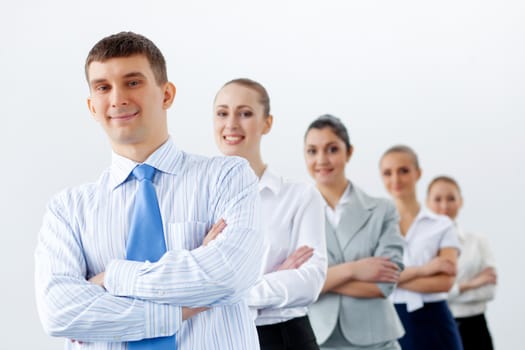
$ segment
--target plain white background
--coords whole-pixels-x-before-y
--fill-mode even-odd
[[[499,284],[497,299],[489,304],[488,319],[498,349],[522,348],[525,316],[523,257],[524,246],[525,148],[523,115],[525,111],[525,3],[521,1],[328,1],[89,1],[19,1],[0,4],[0,105],[2,110],[0,194],[2,286],[0,290],[2,349],[58,349],[62,341],[44,335],[35,309],[33,278],[33,251],[47,200],[60,189],[95,180],[110,161],[109,145],[101,129],[90,117],[85,102],[88,92],[82,69],[88,50],[102,37],[123,30],[132,30],[150,37],[166,55],[169,77],[179,90],[170,114],[170,131],[179,146],[189,151],[209,155],[217,154],[212,135],[212,100],[219,86],[235,77],[249,77],[261,81],[270,91],[275,128],[263,143],[263,158],[284,176],[309,181],[302,159],[302,137],[307,124],[320,114],[331,113],[342,118],[349,128],[356,151],[347,172],[352,180],[373,195],[385,195],[376,166],[384,149],[396,143],[410,144],[419,153],[424,173],[419,188],[421,200],[429,179],[443,173],[455,176],[463,187],[465,206],[460,219],[464,228],[487,234],[498,262]]]

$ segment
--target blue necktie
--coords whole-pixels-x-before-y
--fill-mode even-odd
[[[146,261],[155,262],[159,260],[166,251],[166,246],[164,237],[162,220],[155,190],[152,181],[156,169],[146,164],[141,164],[132,171],[132,175],[139,181],[138,188],[136,193],[134,209],[130,229],[127,246],[127,259],[137,261]],[[128,343],[128,349],[133,350],[176,350],[176,344],[175,335],[171,336],[147,339]]]

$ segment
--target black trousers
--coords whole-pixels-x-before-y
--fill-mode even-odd
[[[258,326],[257,329],[259,340],[261,350],[319,350],[314,333],[311,327],[309,320],[307,316],[303,316],[280,323],[262,326]]]
[[[463,350],[459,333],[455,322],[450,312],[446,301],[433,302],[425,303],[423,307],[413,312],[408,312],[405,304],[395,304],[395,307],[405,329],[405,335],[398,340],[403,350]]]
[[[484,314],[474,316],[458,318],[455,319],[459,330],[464,350],[493,350],[493,346],[491,336],[487,326],[486,320]]]

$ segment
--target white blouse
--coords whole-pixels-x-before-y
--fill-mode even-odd
[[[434,214],[425,208],[421,209],[404,238],[405,240],[403,260],[405,267],[417,266],[421,266],[429,262],[438,255],[440,249],[453,247],[460,251],[460,244],[457,231],[452,221],[447,216]],[[447,299],[447,293],[420,293],[404,289],[398,287],[391,296],[394,303],[405,303],[409,312],[414,311],[422,307],[425,302],[433,302]]]
[[[259,182],[259,190],[261,205],[261,222],[266,242],[266,250],[263,262],[264,274],[250,291],[248,301],[250,308],[257,310],[256,325],[274,324],[306,315],[308,306],[317,300],[325,280],[327,271],[327,258],[325,232],[325,223],[322,197],[315,187],[311,185],[286,180],[267,169],[263,174]],[[298,269],[275,271],[295,250],[304,245],[314,248],[314,255]]]
[[[449,306],[454,317],[467,317],[481,314],[485,312],[487,302],[494,298],[496,285],[487,285],[474,289],[472,289],[460,294],[459,287],[460,283],[470,280],[487,267],[494,267],[495,263],[487,239],[483,236],[471,233],[466,233],[458,227],[459,236],[462,248],[462,253],[458,261],[458,272],[456,281],[449,293]]]
[[[323,198],[325,205],[325,210],[326,218],[330,224],[333,228],[337,228],[342,215],[343,209],[350,200],[350,192],[351,186],[349,181],[348,184],[339,201],[333,210]]]

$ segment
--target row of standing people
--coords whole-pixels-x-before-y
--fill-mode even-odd
[[[465,234],[458,235],[454,221],[461,201],[459,187],[452,178],[437,177],[429,187],[427,204],[431,211],[421,206],[416,197],[416,184],[422,174],[416,153],[408,146],[394,146],[386,151],[380,160],[380,171],[385,187],[394,200],[395,206],[390,201],[369,196],[346,177],[345,167],[354,152],[347,129],[339,119],[330,115],[321,116],[310,124],[304,137],[304,155],[307,169],[321,195],[321,200],[305,185],[286,181],[269,170],[261,158],[261,138],[270,131],[273,122],[268,93],[262,85],[249,79],[236,79],[225,84],[215,97],[214,118],[216,141],[222,154],[246,157],[259,179],[259,186],[265,224],[264,234],[269,247],[264,264],[264,274],[252,290],[249,306],[259,310],[256,322],[262,349],[314,349],[318,348],[346,350],[357,349],[452,349],[489,349],[493,346],[483,315],[486,298],[471,299],[466,291],[473,288],[491,298],[495,279],[492,262],[479,254],[477,243],[465,242]],[[324,281],[322,271],[324,242],[319,241],[319,221],[325,224],[328,271]],[[447,294],[453,286],[453,307],[463,334],[463,344],[447,303]],[[461,287],[456,282],[456,266],[461,250],[463,255],[458,281],[475,280],[470,285]],[[475,321],[461,312],[461,308],[474,309]],[[305,309],[315,298],[320,288],[320,298],[309,307],[309,320]],[[463,306],[467,300],[478,304],[478,308]],[[277,272],[287,265],[289,271]],[[451,211],[455,203],[458,209]]]
[[[247,79],[231,80],[221,88],[214,99],[214,128],[217,145],[223,154],[244,157],[253,171],[235,157],[206,159],[177,150],[167,131],[166,111],[173,101],[176,89],[167,79],[165,61],[157,47],[144,36],[123,32],[103,39],[90,50],[85,68],[91,95],[88,99],[89,110],[107,133],[113,152],[112,165],[97,182],[62,191],[49,202],[35,254],[37,307],[46,332],[72,340],[66,342],[66,348],[123,349],[281,349],[399,349],[398,338],[403,349],[456,349],[461,347],[456,328],[446,304],[446,293],[451,286],[463,324],[471,324],[470,311],[484,312],[484,301],[477,293],[495,282],[494,270],[478,271],[489,264],[481,259],[465,273],[460,272],[457,286],[453,287],[457,256],[477,255],[477,245],[460,247],[452,221],[423,209],[416,199],[415,185],[421,174],[416,154],[404,145],[388,149],[380,160],[381,176],[396,205],[387,200],[371,197],[346,178],[345,167],[354,153],[347,131],[339,119],[328,115],[318,118],[307,129],[304,140],[306,165],[317,186],[288,181],[272,172],[261,157],[261,139],[273,128],[269,95],[261,84]],[[459,186],[443,178],[431,186],[428,205],[449,201],[449,194],[437,189],[452,183],[459,201]],[[139,249],[152,245],[153,229],[141,221],[160,225],[161,248],[154,259],[137,251],[135,236]],[[247,309],[255,311],[256,334]],[[259,202],[263,223],[258,225],[256,207]],[[152,207],[158,207],[155,221],[149,215]],[[262,227],[265,245],[261,240],[256,227]]]

